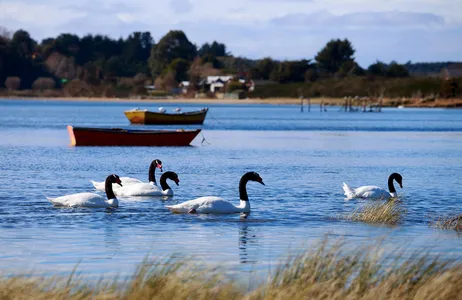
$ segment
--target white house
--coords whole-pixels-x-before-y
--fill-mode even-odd
[[[183,81],[179,84],[179,88],[180,88],[182,93],[187,95],[188,89],[190,85],[189,81]]]
[[[201,85],[209,86],[210,92],[214,93],[219,91],[224,88],[225,84],[229,81],[232,80],[233,76],[228,75],[230,76],[208,76],[201,81],[200,84]]]

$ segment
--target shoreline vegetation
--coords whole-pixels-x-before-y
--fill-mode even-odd
[[[460,299],[462,295],[462,264],[458,261],[438,259],[421,252],[404,255],[402,249],[392,249],[392,255],[384,253],[380,243],[375,246],[352,247],[347,243],[325,239],[309,250],[297,256],[288,257],[263,283],[250,286],[248,282],[230,278],[221,267],[209,268],[192,259],[193,263],[171,260],[150,262],[146,260],[140,265],[134,275],[122,282],[116,278],[108,282],[108,278],[95,281],[90,284],[82,277],[72,274],[67,278],[23,276],[0,277],[0,299],[7,299],[128,299],[249,299],[423,299]]]

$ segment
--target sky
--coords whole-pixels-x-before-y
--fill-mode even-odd
[[[27,30],[33,38],[39,41],[47,37],[54,37],[61,33],[74,33],[81,36],[89,33],[109,35],[114,38],[125,37],[135,31],[150,31],[156,42],[170,30],[183,30],[191,42],[199,46],[205,42],[217,41],[226,44],[228,50],[234,55],[256,59],[268,56],[277,59],[313,59],[318,51],[331,39],[348,38],[356,49],[355,58],[364,68],[377,60],[388,62],[393,60],[400,62],[462,61],[462,0],[231,0],[81,0],[0,0],[0,25],[11,31],[19,29]]]

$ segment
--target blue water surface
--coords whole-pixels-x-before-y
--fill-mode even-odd
[[[386,249],[404,248],[408,254],[424,249],[432,254],[462,260],[462,239],[456,232],[439,230],[429,226],[429,222],[438,215],[462,214],[462,110],[385,108],[382,113],[346,113],[338,107],[329,107],[323,113],[314,105],[311,111],[302,113],[297,105],[208,105],[210,111],[203,126],[180,126],[184,128],[202,128],[204,132],[193,141],[193,147],[70,147],[65,125],[145,129],[180,127],[130,125],[122,111],[136,107],[154,110],[161,105],[169,111],[181,106],[185,111],[199,109],[205,105],[161,103],[123,102],[115,103],[0,100],[0,269],[7,274],[33,271],[39,274],[69,274],[77,264],[81,274],[99,276],[130,275],[144,258],[187,257],[201,263],[222,266],[232,275],[266,274],[288,255],[309,247],[327,235],[333,239],[342,238],[358,246],[385,238],[383,245]],[[173,186],[176,195],[172,199],[146,198],[121,198],[118,209],[54,208],[45,198],[81,192],[96,192],[88,180],[102,181],[109,174],[134,177],[147,181],[149,163],[156,158],[162,159],[165,170],[175,171],[180,176],[180,186]],[[393,172],[398,172],[404,176],[404,189],[400,190],[401,204],[406,211],[402,224],[394,227],[371,225],[337,219],[364,203],[359,200],[345,201],[341,183],[346,182],[352,186],[367,185],[387,186],[387,177]],[[207,195],[220,196],[237,204],[239,200],[238,185],[240,177],[247,171],[257,171],[267,186],[249,182],[248,191],[253,212],[245,219],[237,215],[179,215],[170,213],[164,206]]]

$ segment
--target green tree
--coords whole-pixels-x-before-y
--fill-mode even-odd
[[[152,47],[151,54],[149,60],[149,64],[151,71],[151,73],[154,78],[162,74],[165,69],[172,63],[174,59],[179,58],[184,59],[188,61],[192,61],[196,55],[197,51],[196,46],[190,42],[186,36],[183,31],[169,31],[158,43],[158,44]]]
[[[409,76],[409,72],[404,65],[398,64],[397,62],[393,61],[392,61],[388,67],[387,71],[387,75],[388,77],[399,78],[407,77]]]
[[[123,54],[124,59],[130,62],[146,62],[149,58],[152,46],[154,45],[154,41],[150,33],[151,32],[134,32],[128,37],[126,41],[123,41],[123,51],[122,56]]]
[[[377,60],[374,64],[372,64],[368,67],[367,72],[369,75],[380,76],[386,76],[387,70],[387,65],[382,62]]]
[[[213,68],[217,69],[221,69],[223,68],[223,64],[216,58],[218,57],[208,54],[210,55],[206,55],[201,58],[201,64],[206,65],[204,64],[210,63],[213,67]]]
[[[64,34],[60,34],[54,41],[54,50],[59,52],[65,55],[76,57],[77,57],[78,54],[80,49],[80,39],[77,35],[73,34],[66,33]]]
[[[353,56],[355,52],[350,41],[346,39],[342,40],[338,39],[329,41],[324,48],[319,51],[315,58],[319,69],[326,71],[331,74],[335,73],[339,70],[343,63],[350,61],[355,61]]]
[[[342,64],[339,70],[336,74],[337,77],[356,76],[361,76],[365,74],[365,71],[355,62],[351,60],[347,61]]]
[[[14,34],[11,40],[10,44],[12,48],[13,52],[14,50],[19,57],[19,58],[24,59],[30,59],[35,50],[36,44],[36,42],[32,39],[27,31],[21,30],[17,30]]]
[[[273,71],[277,66],[277,62],[276,62],[272,59],[268,57],[257,62],[256,66],[255,67],[251,69],[251,78],[258,79],[266,80],[270,79],[270,76]]]
[[[198,51],[198,55],[202,57],[205,56],[210,55],[216,57],[226,56],[230,56],[230,55],[226,50],[226,45],[215,41],[212,44],[204,43]]]
[[[270,76],[271,80],[277,81],[281,83],[296,82],[301,82],[305,81],[305,74],[307,70],[313,67],[310,63],[310,60],[302,60],[298,61],[285,61],[278,64],[273,70]]]
[[[172,71],[174,72],[175,76],[175,81],[178,82],[184,81],[188,80],[188,73],[190,66],[190,61],[189,63],[186,59],[180,58],[176,58],[178,59],[173,60],[169,67],[167,68],[167,72]]]

